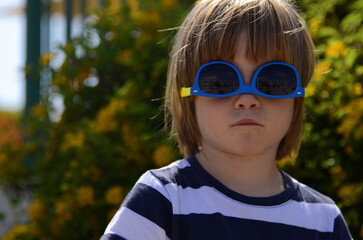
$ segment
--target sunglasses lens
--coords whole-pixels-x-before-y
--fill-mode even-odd
[[[200,71],[199,78],[199,88],[204,92],[210,94],[222,95],[231,93],[237,90],[239,86],[239,80],[237,74],[233,68],[225,64],[218,63],[214,63],[206,66]]]
[[[268,95],[288,95],[294,92],[296,88],[297,83],[297,79],[294,70],[289,67],[284,65],[280,65],[276,64],[277,65],[270,65],[263,68],[259,73],[256,80],[256,88],[261,92]]]

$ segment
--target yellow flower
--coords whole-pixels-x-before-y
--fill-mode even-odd
[[[44,105],[40,104],[38,104],[34,106],[30,109],[30,115],[35,118],[40,119],[40,120],[45,118],[46,114],[46,110]]]
[[[83,146],[84,146],[84,142],[85,138],[84,133],[83,131],[79,131],[77,132],[69,132],[65,134],[65,138],[61,146],[61,150],[65,151],[71,148],[79,148]]]
[[[90,178],[97,181],[100,177],[102,173],[101,169],[98,168],[94,166],[91,166],[87,168],[82,170],[82,175],[87,178]]]
[[[2,153],[0,153],[0,167],[3,168],[8,167],[9,163],[8,159],[6,154]]]
[[[166,165],[172,161],[174,156],[173,157],[173,153],[169,146],[165,145],[162,145],[155,150],[153,154],[153,158],[152,158],[154,163],[157,167],[161,167]]]
[[[348,51],[348,48],[343,41],[336,41],[334,42],[328,46],[325,53],[326,53],[326,56],[335,58],[347,56],[346,55]]]
[[[345,115],[343,118],[337,130],[338,133],[343,135],[346,139],[347,138],[352,135],[354,136],[356,140],[360,140],[363,136],[363,124],[361,120],[363,116],[363,97],[352,100],[349,104],[347,104],[344,108]]]
[[[318,80],[319,80],[321,76],[328,73],[332,70],[331,63],[328,61],[322,61],[317,64],[314,71],[313,80],[317,81]]]
[[[122,1],[116,0],[110,0],[109,2],[109,6],[107,8],[107,12],[108,10],[111,14],[115,14],[120,10],[121,2]]]
[[[176,7],[177,5],[178,7],[178,0],[162,0],[161,5],[162,10],[166,12],[170,11]]]
[[[130,9],[130,13],[131,17],[135,19],[136,17],[137,19],[137,16],[140,10],[139,9],[139,1],[137,0],[128,0],[128,4]]]
[[[331,63],[328,61],[320,61],[316,66],[314,70],[314,73],[311,81],[306,89],[306,96],[310,96],[314,95],[318,88],[319,84],[319,82],[323,79],[321,79],[324,75],[328,73],[332,70],[331,67]]]
[[[121,138],[125,145],[126,145],[130,148],[134,149],[137,148],[138,143],[139,139],[138,140],[137,132],[139,132],[135,127],[125,123],[125,124],[122,125],[120,130],[121,136]]]
[[[3,234],[2,240],[14,240],[21,239],[30,234],[31,234],[29,225],[19,224],[21,225],[17,225],[11,229],[4,235]]]
[[[28,207],[28,213],[31,220],[36,221],[43,219],[45,211],[45,207],[43,202],[40,200],[35,200],[35,201],[31,203]]]
[[[71,42],[67,42],[69,43],[66,43],[64,47],[64,51],[66,54],[67,55],[73,52],[74,51],[74,47],[72,43]]]
[[[68,203],[64,201],[57,201],[55,204],[55,213],[58,219],[63,222],[72,218],[71,211],[70,207]]]
[[[138,0],[128,0],[128,4],[130,9],[130,15],[132,19],[133,20],[138,24],[146,26],[151,26],[154,28],[158,28],[159,25],[160,27],[161,22],[161,18],[159,12],[157,9],[153,9],[143,10],[140,9],[140,5]],[[168,7],[167,4],[169,3],[165,3],[166,7]]]
[[[315,17],[310,20],[309,25],[310,32],[312,37],[314,38],[316,37],[318,32],[319,32],[320,27],[323,22],[323,18],[320,16],[316,17]]]
[[[121,203],[123,199],[123,189],[121,186],[117,185],[118,186],[114,186],[108,189],[105,195],[105,199],[106,203],[107,203],[111,205],[117,205],[121,204]]]
[[[362,76],[363,74],[363,66],[357,66],[356,69],[356,75],[358,76]]]
[[[158,11],[145,11],[141,13],[139,17],[140,24],[151,26],[155,27],[153,28],[158,28],[158,26],[160,26],[162,21],[160,15]]]
[[[123,111],[127,104],[124,100],[118,99],[112,99],[107,106],[101,109],[98,113],[96,117],[96,121],[91,123],[93,130],[97,133],[103,133],[113,131],[117,129],[119,120],[117,118],[117,114]]]
[[[76,77],[71,83],[72,83],[71,86],[73,90],[78,91],[84,83],[84,80],[88,78],[91,74],[92,73],[92,69],[89,67],[87,66],[78,70],[78,73]]]
[[[340,165],[335,165],[329,168],[329,173],[330,171],[331,176],[334,176],[332,184],[334,185],[332,186],[339,186],[346,176],[347,175],[346,173]]]
[[[115,60],[116,63],[120,65],[130,65],[131,62],[132,64],[133,51],[129,49],[125,49],[127,50],[120,51]]]
[[[76,194],[76,202],[77,202],[79,206],[83,207],[84,206],[88,206],[94,204],[94,189],[90,186],[81,186],[83,187],[79,187]]]
[[[312,80],[309,84],[305,90],[305,93],[306,97],[310,97],[310,96],[314,95],[314,94],[316,90],[316,84],[314,80]]]
[[[0,111],[0,147],[8,144],[8,146],[14,149],[19,147],[21,143],[22,137],[21,130],[18,118],[15,114]],[[1,159],[1,154],[0,157]]]
[[[63,75],[56,75],[53,79],[53,85],[60,86],[66,85],[67,81],[66,77]]]
[[[45,66],[49,64],[51,60],[52,61],[55,57],[55,54],[50,52],[48,52],[44,54],[40,57],[39,61],[40,65]]]
[[[349,183],[351,184],[344,185],[339,189],[338,193],[338,197],[343,200],[343,202],[349,205],[358,203],[361,199],[361,197],[360,195],[363,189],[362,185],[357,183]]]
[[[363,83],[357,82],[353,84],[353,89],[352,93],[356,96],[360,96],[363,95],[363,91],[362,84]]]

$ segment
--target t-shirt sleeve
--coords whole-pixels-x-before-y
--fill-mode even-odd
[[[125,239],[130,240],[137,240],[141,239],[146,240],[157,240],[170,239],[171,233],[172,207],[165,187],[152,173],[147,172],[138,181],[128,195],[118,211],[113,218],[107,227],[105,232],[101,239],[102,240],[121,240]]]
[[[347,225],[342,215],[340,215],[335,219],[334,228],[334,240],[353,240]]]

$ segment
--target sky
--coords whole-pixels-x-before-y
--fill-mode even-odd
[[[26,0],[0,0],[0,31],[1,35],[0,40],[0,110],[19,112],[23,110],[25,105],[25,76],[23,71],[25,63],[26,53],[26,23],[25,8]],[[50,30],[49,45],[50,51],[54,52],[54,49],[65,42],[65,16],[59,13],[53,13],[50,19]],[[72,23],[72,31],[71,36],[73,37],[81,34],[82,32],[81,16],[74,17]],[[62,61],[61,57],[54,59],[52,66],[56,66]],[[58,104],[61,112],[62,104],[55,102],[54,104]]]
[[[23,109],[25,101],[25,82],[23,70],[25,59],[25,25],[26,27],[25,16],[21,10],[25,4],[25,0],[0,0],[0,31],[1,35],[0,40],[0,110],[15,111],[19,111]]]

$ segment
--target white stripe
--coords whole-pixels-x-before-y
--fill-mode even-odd
[[[146,240],[171,240],[167,236],[164,229],[161,228],[155,223],[125,207],[122,207],[116,214],[111,221],[105,231],[105,234],[114,234],[120,236],[129,240],[139,240],[141,239]]]
[[[163,196],[169,200],[171,200],[171,196],[170,196],[168,191],[166,191],[164,184],[149,171],[142,175],[135,185],[138,183],[142,183],[151,187],[155,189],[160,192]],[[168,169],[175,167],[182,169],[188,167],[190,167],[190,164],[185,160],[180,160],[174,162],[167,166],[161,169],[165,170]],[[176,188],[173,192],[178,191]],[[177,187],[177,185],[174,186]]]
[[[170,201],[171,197],[170,199],[169,193],[166,191],[165,187],[161,181],[157,178],[150,172],[148,171],[140,177],[136,184],[141,183],[149,186],[153,188],[163,195],[166,198]]]
[[[185,167],[190,167],[190,166],[189,162],[184,159],[180,160],[178,160],[173,162],[167,166],[166,166],[162,168],[161,169],[161,170],[168,169],[173,168],[171,167],[176,167],[180,169],[187,168]]]
[[[334,228],[334,220],[340,213],[339,209],[334,205],[330,204],[298,202],[291,200],[279,206],[259,206],[244,204],[228,197],[213,188],[205,186],[198,189],[188,188],[183,188],[173,183],[163,186],[152,184],[156,181],[147,182],[146,180],[144,183],[154,188],[166,197],[172,202],[173,210],[174,214],[188,215],[193,213],[200,214],[207,214],[220,213],[225,216],[246,219],[263,221],[301,227],[322,232],[332,232]]]

